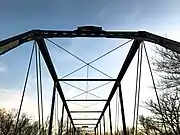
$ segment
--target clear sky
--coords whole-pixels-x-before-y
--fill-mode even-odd
[[[77,26],[86,25],[93,25],[100,26],[107,30],[144,30],[170,38],[176,40],[180,41],[179,38],[180,33],[179,30],[180,15],[179,0],[63,0],[37,0],[31,0],[27,1],[21,0],[14,1],[8,0],[1,0],[0,9],[0,16],[1,20],[0,31],[0,41],[11,36],[33,29],[43,29],[66,30],[74,30]],[[0,57],[0,107],[14,108],[18,107],[22,90],[25,73],[32,44],[32,42],[24,44],[24,45]],[[88,62],[117,46],[124,41],[99,39],[76,38],[78,39],[70,39],[52,40],[60,44],[65,48],[74,53],[83,59]],[[47,42],[56,69],[59,77],[65,75],[71,71],[83,65],[83,63],[68,55],[64,52],[51,45],[51,43]],[[128,45],[93,64],[95,66],[115,78],[122,64],[130,46]],[[134,62],[123,81],[125,104],[125,109],[127,117],[129,123],[132,122],[133,96],[135,87],[135,75],[136,67]],[[33,65],[27,91],[24,110],[34,115],[34,107],[36,103],[35,80],[34,63]],[[52,92],[52,82],[45,66],[43,64],[44,96],[46,115],[48,115],[50,108],[50,103]],[[67,99],[81,92],[62,84],[65,90],[64,93]],[[104,89],[91,93],[93,93],[105,98],[109,94],[110,90],[107,90],[112,84]],[[148,74],[148,70],[145,70],[143,87],[150,91],[149,87],[151,84],[150,79],[146,78]],[[102,77],[104,76],[92,69],[90,69],[89,77]],[[86,68],[73,76],[75,77],[86,77]],[[142,99],[146,99],[150,95],[147,91],[143,93]],[[86,88],[86,83],[82,84],[72,83],[82,88]],[[89,85],[89,89],[99,85],[97,84]],[[76,109],[79,107],[74,105],[71,107]],[[94,98],[91,94],[88,98]],[[132,82],[133,86],[130,85]]]

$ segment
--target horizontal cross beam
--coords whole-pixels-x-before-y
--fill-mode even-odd
[[[117,79],[58,79],[58,81],[117,81]]]
[[[89,129],[92,129],[88,131],[93,131],[94,132],[93,128],[94,130],[94,128],[93,124],[90,128],[90,126],[80,126],[76,125],[76,128],[81,128],[85,127]],[[87,130],[86,129],[86,131],[87,131]]]
[[[80,124],[73,124],[76,125],[95,125],[97,124],[88,123],[82,124],[84,123]]]
[[[70,101],[76,101],[74,102],[78,101],[76,102],[87,101],[108,101],[105,99],[76,99],[72,100],[65,100],[69,102]]]
[[[103,111],[70,111],[70,113],[101,113]]]
[[[75,120],[98,120],[98,118],[74,118],[76,119],[72,119]]]

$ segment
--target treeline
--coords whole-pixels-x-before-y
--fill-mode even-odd
[[[17,125],[17,110],[13,109],[9,111],[3,108],[0,108],[0,135],[39,135],[48,135],[49,119],[48,117],[46,121],[45,120],[43,127],[42,124],[39,124],[39,121],[34,120],[33,118],[24,113],[20,115],[20,117]],[[73,129],[69,127],[68,126],[68,131],[67,128],[67,123],[68,122],[64,121],[62,129],[63,135],[67,135],[67,130],[69,135],[72,134]],[[59,132],[60,134],[61,125],[60,121],[58,121],[56,127],[54,125],[52,128],[52,134],[54,135],[58,135]],[[78,128],[78,134],[85,134],[85,132],[82,128]]]
[[[17,120],[17,111],[12,109],[11,111],[7,111],[7,110],[1,108],[0,111],[0,135],[34,135],[39,133],[40,131],[42,134],[46,134],[47,132],[48,123],[46,120],[45,125],[45,126],[39,130],[39,122],[34,120],[30,117],[25,114],[21,114],[20,118],[19,119],[18,124],[16,124]]]

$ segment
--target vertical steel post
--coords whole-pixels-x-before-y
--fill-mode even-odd
[[[101,121],[99,124],[99,135],[101,135]]]
[[[56,87],[56,82],[54,82],[53,92],[52,99],[51,109],[50,118],[49,124],[48,135],[51,135],[52,133],[52,127],[53,119],[54,109],[55,101]]]
[[[71,121],[70,123],[70,131],[69,129],[70,135],[71,135],[72,132],[71,127]]]
[[[94,129],[94,135],[96,135],[96,126]]]
[[[73,135],[77,134],[74,132],[76,132],[76,128],[74,126],[73,131]]]
[[[111,111],[110,102],[109,104],[109,116],[110,128],[110,135],[113,135],[112,130],[112,124],[111,115]]]
[[[105,125],[105,116],[103,116],[103,121],[104,131],[104,135],[105,135],[106,130]]]
[[[68,129],[69,119],[67,115],[67,117],[67,135],[68,135]]]
[[[62,135],[63,131],[63,123],[64,111],[64,103],[62,106],[62,110],[61,123],[60,123],[61,125],[60,130],[61,128],[60,132],[60,135]]]
[[[125,116],[124,109],[123,98],[122,93],[121,84],[119,81],[119,94],[121,109],[122,122],[123,126],[123,134],[126,135],[127,135],[126,129],[126,125]]]

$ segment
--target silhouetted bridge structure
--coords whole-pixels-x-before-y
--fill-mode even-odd
[[[61,125],[58,134],[62,135],[63,119],[64,110],[66,110],[68,116],[67,120],[67,131],[69,125],[71,130],[70,134],[75,135],[76,131],[78,125],[85,126],[90,126],[90,125],[94,126],[94,134],[96,135],[100,134],[105,134],[106,130],[105,127],[105,118],[104,114],[108,108],[109,114],[109,120],[110,134],[113,134],[112,128],[111,111],[110,103],[116,91],[119,90],[119,98],[121,111],[123,130],[124,135],[126,134],[126,123],[124,111],[123,98],[121,88],[121,82],[127,70],[135,55],[138,50],[142,50],[143,47],[147,55],[147,53],[144,42],[145,41],[160,45],[161,46],[176,52],[180,54],[180,43],[148,32],[142,31],[135,32],[117,31],[105,31],[98,27],[80,27],[76,30],[71,31],[39,30],[33,30],[7,39],[0,42],[0,56],[11,50],[21,45],[26,42],[33,41],[37,43],[38,48],[34,44],[33,51],[35,47],[35,49],[39,49],[43,57],[54,83],[51,108],[49,126],[48,135],[52,134],[53,113],[55,104],[55,95],[56,91],[58,92],[63,104],[62,109],[61,121]],[[72,79],[58,78],[45,41],[44,39],[53,38],[75,38],[78,37],[89,37],[94,38],[98,37],[103,38],[118,38],[134,40],[125,60],[116,79],[111,78],[109,79],[76,79]],[[109,95],[106,99],[92,99],[70,100],[66,100],[61,86],[59,81],[86,81],[90,82],[91,81],[106,81],[108,82],[113,80],[114,84]],[[80,101],[84,102],[89,101],[89,102],[98,101],[106,102],[103,110],[96,111],[94,110],[85,111],[77,110],[70,110],[67,103],[73,101]],[[100,114],[98,118],[73,118],[71,113],[96,113]],[[82,123],[75,124],[74,121],[95,121],[95,124],[90,123],[80,124]],[[24,95],[26,89],[24,89],[20,106],[18,117],[19,118]],[[91,66],[91,63],[84,62],[86,66]],[[28,72],[27,74],[26,81],[28,77]],[[148,56],[147,58],[149,63]],[[152,72],[150,67],[151,74]],[[82,61],[84,60],[79,59]],[[70,119],[69,124],[68,123]],[[73,55],[75,54],[70,54]],[[153,75],[152,78],[153,80]]]

